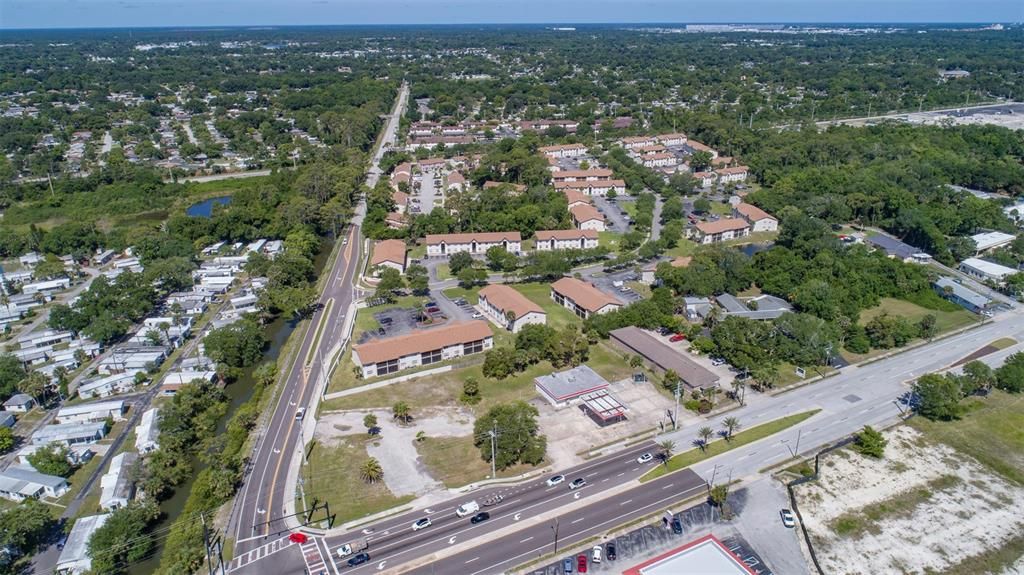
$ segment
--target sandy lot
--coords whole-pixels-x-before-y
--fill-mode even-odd
[[[937,573],[987,551],[1000,548],[1007,540],[1024,532],[1024,489],[993,474],[976,462],[944,445],[926,444],[918,431],[902,426],[886,433],[889,443],[883,459],[877,461],[846,450],[831,454],[823,459],[821,480],[798,486],[797,496],[805,523],[825,572],[832,574]],[[1021,572],[1011,568],[1007,573]]]
[[[445,488],[431,476],[419,461],[419,456],[415,446],[415,437],[421,430],[429,436],[464,436],[473,433],[472,416],[458,409],[446,410],[436,410],[431,414],[416,419],[408,426],[397,425],[390,410],[359,410],[323,413],[317,422],[316,437],[326,445],[336,444],[339,437],[355,435],[366,437],[366,429],[363,424],[363,417],[369,413],[376,414],[381,433],[377,440],[366,443],[367,454],[379,460],[384,472],[384,483],[395,496],[412,495],[422,495]]]

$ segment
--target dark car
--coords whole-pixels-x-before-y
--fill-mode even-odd
[[[347,562],[348,566],[352,567],[366,563],[370,561],[370,555],[365,552],[361,552],[350,558]]]
[[[606,555],[607,559],[613,561],[617,559],[617,552],[616,547],[614,542],[609,542],[606,546]]]
[[[487,512],[480,512],[473,516],[470,521],[474,524],[480,523],[489,519],[491,515]]]
[[[675,534],[681,534],[683,531],[681,520],[677,517],[673,517],[671,524],[672,530]]]
[[[430,301],[425,304],[427,308],[428,307],[436,307],[437,305],[437,303],[433,301]]]

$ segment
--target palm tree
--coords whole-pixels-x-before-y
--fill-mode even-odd
[[[38,403],[42,403],[41,398],[45,392],[47,386],[50,382],[47,376],[37,371],[32,371],[16,385],[19,392],[29,395],[35,399]]]
[[[746,386],[745,382],[737,379],[734,379],[731,384],[734,397],[740,404],[741,406],[744,405],[743,400],[743,396],[742,392]]]
[[[676,445],[675,441],[669,440],[667,439],[662,441],[658,444],[662,451],[663,461],[666,465],[671,457],[675,449]]]
[[[721,422],[727,432],[725,437],[727,441],[731,439],[735,430],[739,429],[741,425],[737,417],[727,417]]]
[[[706,451],[706,448],[710,439],[714,435],[714,431],[709,427],[705,426],[698,429],[697,434],[699,439],[699,443],[702,451]]]
[[[393,417],[402,423],[407,424],[411,418],[411,410],[408,404],[402,400],[393,404]]]
[[[370,457],[360,466],[360,476],[366,483],[375,483],[380,481],[383,479],[384,473],[380,463],[377,459]]]

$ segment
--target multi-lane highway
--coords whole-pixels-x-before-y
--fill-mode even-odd
[[[318,301],[320,305],[304,335],[293,362],[280,385],[281,389],[268,422],[257,442],[244,483],[236,499],[229,531],[235,542],[236,554],[244,553],[265,543],[265,539],[287,530],[286,509],[294,498],[294,491],[286,480],[294,455],[303,445],[302,435],[303,421],[296,418],[299,407],[308,407],[317,396],[319,384],[326,380],[329,366],[322,363],[314,345],[327,350],[343,337],[343,327],[354,297],[354,285],[361,249],[360,225],[365,212],[365,202],[360,202],[351,226],[342,236],[339,252],[324,272],[326,279]],[[367,183],[372,187],[380,176],[379,163],[386,145],[395,141],[401,114],[408,96],[407,86],[403,85],[385,127],[385,132],[374,155]],[[306,357],[313,357],[313,361],[306,362]]]

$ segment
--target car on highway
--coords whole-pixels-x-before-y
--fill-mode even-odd
[[[474,515],[471,519],[471,524],[477,524],[485,521],[491,518],[489,512],[481,512]]]
[[[563,562],[563,573],[568,574],[573,573],[574,567],[573,558],[565,558]]]
[[[578,478],[569,483],[570,490],[575,490],[581,488],[588,484],[584,478]]]
[[[366,563],[370,561],[370,556],[368,553],[362,552],[348,559],[347,564],[350,567],[354,567]]]
[[[788,528],[792,528],[795,527],[795,517],[792,511],[784,508],[780,510],[780,515],[783,525]]]
[[[306,409],[305,407],[301,407],[296,410],[295,418],[297,421],[301,421],[304,417],[304,416]]]
[[[577,571],[580,573],[587,573],[587,559],[586,555],[581,554],[577,556]]]
[[[647,452],[638,457],[636,461],[640,464],[648,463],[654,459],[653,455],[651,453]]]
[[[602,559],[603,548],[599,545],[595,545],[592,549],[591,560],[592,563],[601,563]]]
[[[423,518],[418,520],[412,524],[412,530],[415,531],[421,530],[431,526],[432,524],[429,518]]]
[[[606,546],[606,556],[608,560],[613,561],[617,559],[617,550],[614,541],[609,541]]]
[[[563,482],[565,479],[565,475],[555,475],[547,479],[546,484],[549,486],[553,486]]]

